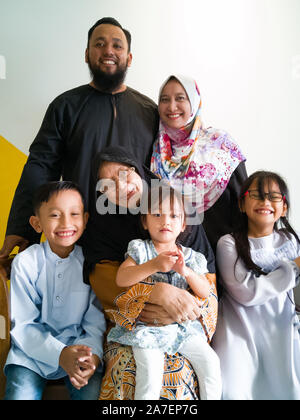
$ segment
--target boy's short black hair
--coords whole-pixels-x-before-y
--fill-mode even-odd
[[[88,33],[88,39],[87,48],[89,48],[89,42],[93,32],[95,28],[102,24],[108,24],[119,27],[124,33],[127,41],[128,47],[128,53],[130,52],[131,48],[131,36],[130,32],[126,29],[123,28],[119,22],[115,19],[111,17],[104,17],[96,22],[89,30]]]
[[[36,216],[42,204],[49,201],[53,195],[58,193],[62,191],[72,190],[77,191],[80,195],[85,209],[86,206],[84,196],[79,186],[75,183],[71,181],[53,181],[55,182],[50,182],[42,185],[38,188],[34,196],[33,201],[33,211]]]

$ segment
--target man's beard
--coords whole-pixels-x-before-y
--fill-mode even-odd
[[[98,68],[92,67],[90,63],[88,62],[89,71],[94,83],[96,88],[103,92],[112,93],[117,90],[121,87],[125,79],[127,71],[128,65],[128,61],[123,66],[119,66],[115,73],[109,74],[105,72]]]

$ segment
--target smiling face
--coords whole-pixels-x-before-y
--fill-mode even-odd
[[[99,170],[100,188],[101,192],[104,193],[111,202],[120,206],[129,208],[134,207],[139,203],[143,190],[143,184],[140,175],[136,172],[135,168],[118,162],[109,162],[107,161],[102,163]]]
[[[240,206],[242,212],[245,212],[248,218],[248,236],[253,237],[266,236],[272,233],[276,222],[287,214],[287,205],[283,198],[281,201],[271,201],[269,196],[260,197],[257,180],[255,179],[251,184]],[[271,194],[271,197],[276,196],[280,197],[281,193],[279,186],[275,181],[270,180],[269,182],[265,182],[263,190],[265,194]]]
[[[74,190],[68,190],[64,191],[61,191],[52,195],[49,201],[42,203],[36,216],[31,216],[30,223],[35,230],[39,233],[43,232],[50,245],[51,250],[60,257],[63,258],[67,257],[74,247],[75,242],[80,238],[85,228],[88,218],[88,214],[84,212],[84,206],[80,194]]]
[[[167,127],[179,129],[185,126],[191,115],[191,107],[189,99],[187,94],[185,90],[181,84],[175,79],[171,79],[164,87],[162,90],[159,101],[159,107],[158,107],[161,120]]]
[[[94,30],[89,41],[89,46],[86,50],[85,59],[89,65],[90,69],[94,76],[94,79],[97,79],[97,75],[104,80],[103,84],[107,84],[110,83],[110,77],[115,78],[117,84],[123,82],[127,68],[131,65],[132,55],[128,50],[128,45],[126,37],[123,31],[119,27],[109,24],[102,24],[97,27]],[[111,93],[116,93],[125,87],[112,85],[111,88]]]

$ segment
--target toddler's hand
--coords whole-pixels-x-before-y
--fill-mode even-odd
[[[179,250],[178,253],[178,257],[176,262],[174,266],[173,265],[173,270],[180,274],[181,276],[186,277],[187,268],[185,264],[184,256],[182,252],[182,251]]]
[[[155,265],[156,271],[164,272],[168,272],[172,270],[177,261],[179,255],[175,252],[170,252],[166,251],[161,253],[155,258],[154,257],[153,261]]]

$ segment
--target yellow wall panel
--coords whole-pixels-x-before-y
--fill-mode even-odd
[[[2,246],[5,234],[9,211],[10,209],[15,190],[19,181],[24,165],[27,159],[27,156],[4,138],[0,134],[0,198],[1,196],[0,203],[0,249]]]

